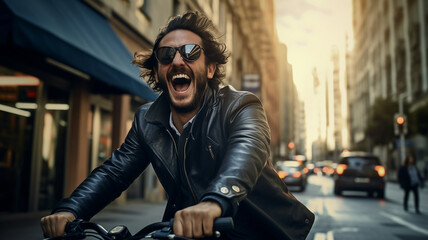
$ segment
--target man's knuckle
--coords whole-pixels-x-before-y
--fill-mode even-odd
[[[183,216],[181,217],[188,218],[190,215],[191,217],[191,211],[182,211],[181,215]]]

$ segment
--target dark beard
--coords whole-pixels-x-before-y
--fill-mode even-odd
[[[197,91],[196,92],[195,97],[194,97],[192,102],[187,106],[182,107],[178,106],[175,105],[170,99],[169,94],[167,94],[171,106],[176,112],[181,113],[189,113],[195,110],[202,105],[203,99],[206,89],[206,85],[205,83],[201,81],[197,81],[196,86]]]
[[[181,107],[182,106],[177,106],[171,101],[170,96],[168,92],[168,88],[166,84],[167,80],[160,77],[158,78],[160,79],[159,83],[164,92],[167,93],[168,101],[169,101],[171,106],[176,112],[181,113],[189,113],[195,110],[202,105],[203,99],[207,86],[207,79],[196,79],[199,75],[192,75],[189,71],[188,75],[193,76],[194,81],[196,81],[196,92],[192,102],[187,106]],[[171,76],[174,71],[179,72],[180,69],[173,69],[170,74]],[[201,76],[206,76],[207,69],[205,67],[204,74],[199,76],[203,77]]]
[[[193,101],[190,105],[183,107],[181,107],[174,105],[170,100],[171,106],[177,113],[189,113],[196,109],[197,109],[198,105],[196,102],[197,101]]]

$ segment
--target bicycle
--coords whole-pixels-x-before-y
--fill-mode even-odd
[[[81,219],[77,219],[67,224],[65,231],[66,232],[63,236],[43,239],[44,240],[56,240],[63,239],[67,240],[84,239],[90,237],[103,240],[128,240],[151,239],[155,239],[162,240],[166,239],[173,240],[191,240],[191,239],[174,235],[172,231],[173,219],[168,222],[155,222],[144,227],[134,235],[131,234],[126,226],[122,225],[115,226],[109,232],[101,225],[93,222],[85,221]],[[233,230],[234,226],[233,219],[230,217],[215,218],[213,230],[214,229],[213,238],[220,238],[221,232]]]

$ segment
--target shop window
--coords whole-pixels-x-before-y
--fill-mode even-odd
[[[63,196],[66,145],[66,141],[68,121],[68,114],[69,110],[68,99],[69,94],[63,90],[48,86],[45,88],[46,94],[46,102],[44,103],[42,136],[41,157],[42,165],[41,172],[39,199],[39,209],[52,209],[55,205]]]
[[[28,204],[30,183],[31,167],[35,114],[37,108],[36,99],[38,93],[39,79],[8,69],[0,67],[0,168],[0,181],[3,185],[0,189],[0,212],[22,212],[27,210]]]
[[[89,125],[90,143],[90,152],[89,150],[90,158],[89,169],[90,171],[102,164],[105,160],[111,156],[112,150],[112,131],[113,117],[111,112],[112,106],[111,100],[100,96],[96,96],[91,109],[89,119],[90,127]]]
[[[101,119],[100,126],[101,124],[100,135],[99,143],[98,156],[98,161],[100,165],[106,158],[110,157],[112,150],[111,152],[112,132],[112,116],[110,112],[103,110],[101,110]]]

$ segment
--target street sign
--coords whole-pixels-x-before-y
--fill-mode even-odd
[[[243,76],[242,83],[242,90],[251,92],[257,95],[260,94],[261,86],[261,82],[260,75],[256,74],[246,74]]]

